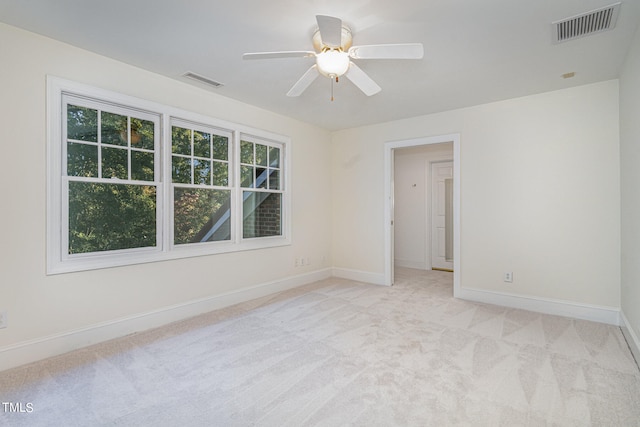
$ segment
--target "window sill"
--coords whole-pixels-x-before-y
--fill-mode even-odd
[[[205,243],[198,245],[192,245],[181,247],[175,247],[170,251],[160,251],[156,249],[141,249],[137,251],[128,251],[121,253],[79,255],[71,257],[63,261],[56,261],[50,260],[48,264],[47,275],[52,275],[134,265],[139,264],[159,262],[196,257],[256,250],[292,245],[290,239],[283,237],[265,237],[257,239],[247,239],[240,243],[226,242]]]

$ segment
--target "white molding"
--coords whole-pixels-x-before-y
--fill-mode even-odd
[[[490,291],[465,288],[460,288],[455,296],[456,298],[490,304],[542,313],[592,321],[619,326],[620,324],[620,309],[612,307],[600,306],[579,303],[568,301],[549,299]]]
[[[29,340],[6,346],[0,348],[0,371],[26,364],[65,353],[91,345],[157,327],[250,300],[301,286],[331,277],[332,269],[326,268],[317,271],[289,277],[222,294],[181,303],[151,311],[100,323],[40,338]]]
[[[622,309],[620,312],[621,322],[620,326],[623,334],[635,359],[636,363],[640,366],[640,340],[625,315]]]
[[[371,284],[380,285],[386,285],[385,280],[384,274],[363,271],[343,268],[338,268],[334,267],[332,270],[332,275],[335,277],[347,279]]]

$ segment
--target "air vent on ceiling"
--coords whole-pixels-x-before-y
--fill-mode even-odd
[[[554,43],[558,43],[578,38],[612,29],[615,27],[621,3],[619,2],[614,4],[582,14],[554,22],[552,24]]]
[[[208,78],[192,72],[187,71],[189,72],[185,72],[182,76],[186,78],[194,80],[212,87],[217,88],[223,86],[223,84],[214,80]]]

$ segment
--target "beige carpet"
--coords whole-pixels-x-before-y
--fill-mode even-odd
[[[331,279],[155,330],[94,346],[35,364],[0,373],[0,401],[32,403],[32,413],[5,413],[0,406],[0,426],[292,426],[395,425],[444,426],[448,425],[503,426],[640,426],[640,374],[618,327],[462,301],[452,299],[452,273],[399,269],[397,284],[390,288],[336,279]]]

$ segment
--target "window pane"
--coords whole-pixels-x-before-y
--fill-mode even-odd
[[[172,153],[178,154],[191,155],[191,130],[173,126],[172,129]]]
[[[267,166],[267,148],[269,148],[265,145],[260,144],[256,144],[256,155],[255,153],[256,159],[256,165],[263,166]]]
[[[229,186],[228,171],[228,163],[213,161],[213,180],[212,185],[217,186]]]
[[[279,182],[280,171],[278,170],[270,169],[269,182],[269,189],[276,190],[280,190],[280,180]]]
[[[191,184],[191,159],[177,156],[172,156],[172,181],[175,183],[184,183]]]
[[[128,161],[127,150],[123,149],[102,147],[102,178],[111,178],[128,179]]]
[[[228,138],[216,135],[213,135],[213,158],[220,160],[228,160]]]
[[[131,150],[131,180],[154,181],[154,153],[140,152]]]
[[[69,182],[69,254],[74,254],[144,247],[154,247],[156,243],[156,188],[152,186],[144,186],[124,184],[107,184],[80,182]]]
[[[247,188],[249,188],[253,187],[254,183],[253,174],[253,170],[254,168],[250,166],[241,166],[241,186]]]
[[[71,105],[67,105],[67,135],[68,139],[97,142],[98,129],[97,122],[97,110]]]
[[[105,144],[110,144],[114,145],[127,146],[128,133],[127,124],[127,117],[121,115],[105,112],[101,112],[101,142]]]
[[[231,192],[227,190],[217,190],[198,188],[174,188],[174,244],[180,244],[226,240],[230,240],[230,198]]]
[[[194,134],[194,156],[207,158],[211,158],[211,134],[195,131]]]
[[[276,147],[269,147],[269,166],[275,168],[279,168],[280,166],[280,149]]]
[[[277,193],[269,193],[244,191],[243,204],[243,237],[248,238],[272,236],[277,236],[281,235],[281,194]]]
[[[67,147],[67,176],[98,177],[98,147],[94,145],[74,143],[69,143]]]
[[[194,184],[211,185],[211,162],[197,159],[194,159]]]
[[[250,142],[245,141],[241,141],[241,148],[240,146],[241,156],[241,163],[250,164],[254,164],[253,146],[254,144]]]
[[[256,187],[259,188],[267,188],[268,180],[267,169],[263,168],[256,168]]]
[[[131,118],[131,147],[152,150],[154,150],[154,123],[146,120]]]

